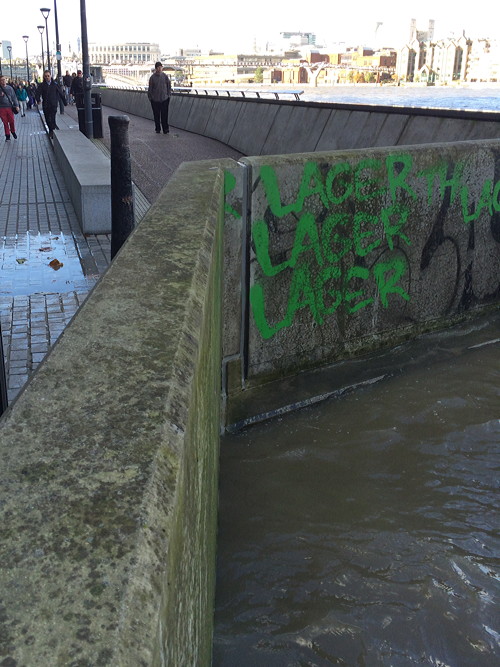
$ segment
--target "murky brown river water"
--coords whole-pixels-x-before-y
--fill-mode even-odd
[[[411,364],[402,372],[372,386],[228,437],[222,442],[220,514],[214,665],[226,667],[303,665],[489,667],[500,665],[500,556],[498,498],[500,455],[500,316],[493,317],[424,339],[427,355],[410,344],[403,350]]]

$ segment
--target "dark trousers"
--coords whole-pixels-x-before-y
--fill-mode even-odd
[[[53,131],[56,127],[56,123],[55,116],[56,118],[57,107],[49,105],[43,105],[43,111],[46,123],[49,131]]]
[[[168,113],[170,98],[168,98],[161,102],[156,102],[151,99],[151,104],[153,112],[154,119],[156,132],[160,132],[162,128],[164,133],[169,131],[168,117]]]

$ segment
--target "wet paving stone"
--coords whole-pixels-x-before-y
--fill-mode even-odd
[[[108,266],[110,259],[110,235],[86,237],[81,230],[50,143],[38,112],[30,110],[24,119],[16,119],[17,141],[0,143],[0,317],[9,403],[13,400],[39,365]]]

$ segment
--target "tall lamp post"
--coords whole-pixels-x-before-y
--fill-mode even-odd
[[[9,54],[10,72],[10,79],[11,83],[13,81],[12,62],[11,55],[12,57],[12,47],[13,46],[9,45],[7,47]]]
[[[37,25],[38,31],[40,34],[40,43],[42,46],[42,80],[43,78],[43,69],[45,66],[44,59],[45,61],[45,54],[43,50],[43,31],[45,30],[45,26],[43,25]]]
[[[56,0],[54,0],[54,18],[55,22],[56,44],[56,51],[57,73],[57,80],[58,84],[62,86],[61,58],[61,46],[59,42],[58,16],[57,11],[57,5]],[[63,100],[59,97],[59,110],[61,114],[64,114],[64,107]]]
[[[84,89],[85,129],[86,136],[92,140],[94,135],[93,124],[91,90],[90,65],[88,46],[86,10],[85,0],[80,0],[81,28],[82,50]]]
[[[58,81],[59,85],[62,83],[61,78],[62,80],[61,63],[61,46],[59,40],[58,18],[57,9],[57,5],[56,0],[54,0],[54,18],[55,22],[56,44],[57,73]]]
[[[49,38],[48,33],[48,29],[47,20],[50,12],[50,8],[40,8],[41,13],[45,20],[46,39],[47,49],[47,69],[51,72],[50,59]]]
[[[43,37],[43,33],[45,29],[45,26],[41,25],[40,24],[37,28],[41,36],[41,44],[42,64],[42,81],[43,79],[44,60],[44,56]]]
[[[24,34],[23,39],[25,41],[26,49],[26,60],[27,80],[27,84],[29,84],[30,80],[29,64],[27,43],[28,43],[29,36],[25,35]]]

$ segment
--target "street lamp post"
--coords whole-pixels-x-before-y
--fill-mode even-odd
[[[47,49],[47,65],[48,65],[47,69],[51,72],[50,59],[50,53],[49,42],[48,29],[47,20],[50,12],[50,8],[40,8],[41,13],[45,20],[46,39]]]
[[[58,18],[57,9],[57,5],[56,0],[54,0],[54,18],[55,22],[56,44],[56,51],[57,73],[57,80],[58,84],[62,86],[61,58],[61,46],[59,40]],[[59,97],[59,110],[61,114],[64,114],[64,107],[63,100]]]
[[[42,81],[43,79],[44,59],[43,35],[44,29],[45,31],[45,26],[41,25],[40,24],[37,28],[41,36],[41,45],[42,65]]]
[[[59,85],[62,83],[61,78],[62,80],[61,63],[61,46],[59,40],[58,18],[57,9],[57,5],[56,0],[54,0],[54,18],[55,22],[56,44],[57,73],[58,81]]]
[[[12,84],[13,79],[12,64],[12,57],[11,59],[12,53],[12,47],[13,46],[9,45],[7,47],[9,54],[10,72],[10,80]]]
[[[26,60],[27,80],[27,84],[29,84],[30,80],[29,64],[27,43],[28,43],[29,36],[25,35],[24,34],[23,39],[25,41],[26,49]]]
[[[84,82],[85,135],[92,140],[94,135],[93,124],[91,90],[90,65],[88,46],[86,10],[85,0],[80,0],[81,29],[82,47],[83,74]]]

